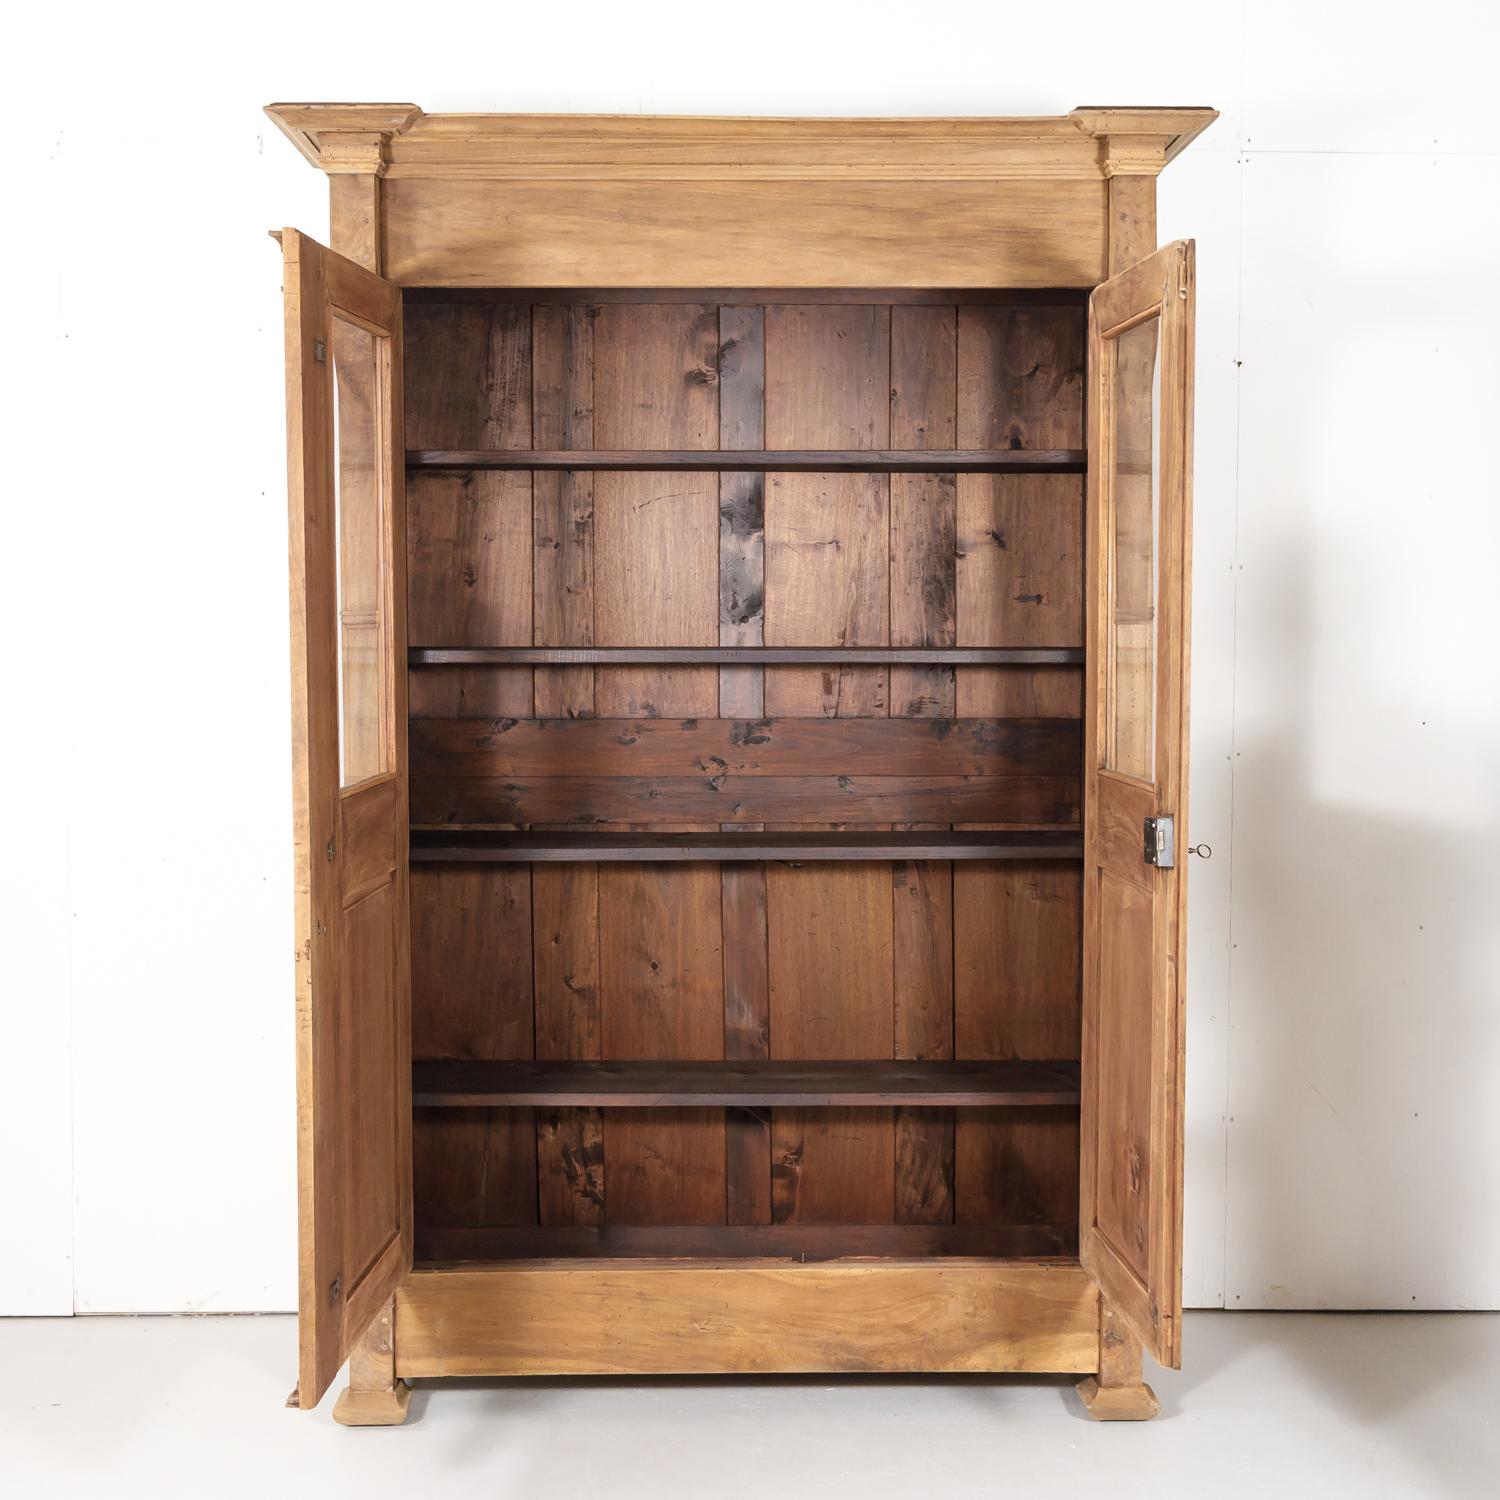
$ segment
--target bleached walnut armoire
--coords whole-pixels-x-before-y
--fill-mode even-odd
[[[1193,246],[1155,242],[1155,176],[1214,116],[1212,110],[1084,108],[1058,118],[792,120],[424,114],[412,105],[274,104],[268,114],[331,182],[332,249],[283,230],[291,526],[300,1206],[300,1406],[315,1405],[347,1357],[351,1380],[334,1414],[352,1425],[401,1422],[412,1378],[589,1373],[1004,1371],[1075,1373],[1095,1417],[1145,1417],[1157,1409],[1140,1360],[1179,1364]]]

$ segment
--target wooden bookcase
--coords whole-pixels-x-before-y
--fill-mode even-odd
[[[1193,246],[1155,246],[1155,174],[1214,118],[1212,110],[1091,109],[1040,119],[828,120],[425,115],[412,105],[278,105],[267,112],[331,181],[332,250],[285,229],[297,865],[301,1406],[313,1406],[349,1357],[340,1421],[400,1422],[411,1378],[513,1374],[906,1371],[1071,1371],[1095,1417],[1151,1416],[1140,1357],[1179,1363]]]

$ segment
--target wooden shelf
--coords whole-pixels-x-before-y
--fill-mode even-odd
[[[1018,666],[1077,665],[1085,661],[1082,647],[629,647],[493,646],[489,647],[412,647],[407,651],[410,666],[556,666],[685,665],[762,667],[780,665]]]
[[[731,1226],[727,1225],[452,1227],[417,1225],[416,1256],[423,1263],[604,1258],[789,1259],[802,1262],[855,1258],[983,1257],[1028,1258],[1076,1255],[1077,1229],[1068,1225],[897,1225],[888,1224]]]
[[[940,1107],[1073,1106],[1079,1102],[1079,1068],[1075,1062],[778,1061],[774,1062],[557,1062],[420,1059],[413,1064],[413,1105],[425,1107],[563,1107],[640,1108],[818,1106],[851,1107],[924,1106]]]
[[[798,863],[814,861],[1076,860],[1082,857],[1081,832],[1072,828],[1040,831],[828,832],[785,833],[743,832],[685,833],[548,833],[476,830],[412,829],[410,845],[412,863],[703,862],[768,861]]]
[[[408,470],[649,471],[844,473],[1044,473],[1085,474],[1087,453],[1082,449],[918,450],[582,450],[502,449],[452,450],[412,449],[405,454]]]

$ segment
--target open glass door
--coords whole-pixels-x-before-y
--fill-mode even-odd
[[[1081,1259],[1119,1316],[1163,1366],[1180,1365],[1185,911],[1185,850],[1194,282],[1193,244],[1177,241],[1099,286],[1091,297],[1089,323],[1088,517],[1084,1025],[1082,1061]]]
[[[400,289],[288,228],[283,234],[288,421],[296,882],[300,1349],[298,1399],[304,1409],[316,1405],[349,1352],[409,1269],[412,1259],[407,766],[406,762],[404,517],[400,381]]]

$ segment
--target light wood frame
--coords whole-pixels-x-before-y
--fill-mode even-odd
[[[1154,247],[1154,177],[1217,116],[1212,109],[1081,108],[1058,117],[810,120],[627,116],[427,115],[412,104],[286,104],[268,105],[267,112],[307,158],[330,175],[334,248],[405,286],[1092,286]]]
[[[736,287],[1091,288],[1155,250],[1155,176],[1217,116],[1210,108],[1082,108],[1050,118],[788,120],[612,116],[426,115],[414,104],[273,104],[265,111],[308,160],[329,174],[333,249],[402,287]],[[1084,1401],[1095,1417],[1139,1417],[1155,1409],[1139,1379],[1140,1344],[1077,1261],[831,1262],[827,1264],[581,1261],[418,1268],[378,1310],[358,1350],[346,1420],[389,1423],[405,1417],[404,1377],[709,1371],[996,1370],[1090,1373]]]

